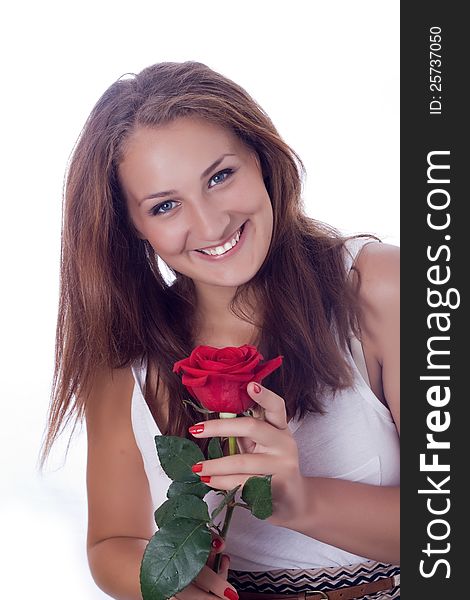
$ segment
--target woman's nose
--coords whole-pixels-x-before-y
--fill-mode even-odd
[[[210,205],[207,199],[204,199],[199,202],[195,203],[192,207],[189,226],[192,238],[203,246],[223,241],[226,236],[230,234],[229,227],[231,219],[228,213],[217,209]]]

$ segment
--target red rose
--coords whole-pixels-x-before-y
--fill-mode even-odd
[[[263,379],[281,365],[283,356],[279,356],[262,364],[263,357],[254,346],[244,345],[239,347],[226,347],[221,349],[208,346],[199,346],[194,349],[189,357],[174,363],[173,371],[177,373],[183,372],[182,382],[191,394],[198,399],[202,406],[211,411],[240,414],[255,404],[246,391],[247,384],[251,381],[260,383]]]

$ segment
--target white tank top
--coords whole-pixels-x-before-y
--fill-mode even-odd
[[[302,420],[291,419],[289,427],[298,445],[300,469],[304,476],[336,478],[382,486],[399,486],[399,437],[390,412],[375,395],[368,384],[368,377],[361,343],[355,338],[351,338],[351,354],[346,355],[354,374],[353,387],[324,398],[325,415],[307,414]],[[226,551],[231,557],[231,569],[254,572],[281,569],[309,569],[340,566],[362,562],[369,558],[356,555],[297,532],[255,518],[247,510],[235,508],[226,543]],[[145,364],[139,363],[132,366],[135,380],[131,409],[132,424],[137,445],[141,453],[154,507],[160,506],[166,499],[166,493],[171,481],[161,469],[153,438],[160,433],[143,396],[146,369]],[[359,251],[370,239],[359,238],[348,241],[345,262],[349,271]],[[212,490],[205,497],[210,512],[221,500]]]

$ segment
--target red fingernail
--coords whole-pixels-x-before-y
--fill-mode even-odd
[[[192,466],[192,472],[196,473],[202,471],[203,465],[201,464],[196,464]]]
[[[193,426],[192,426],[188,429],[189,433],[194,434],[199,434],[203,432],[204,430],[204,424],[198,424]]]
[[[211,478],[210,476],[201,476],[200,478],[201,482],[208,483],[210,482]]]
[[[260,393],[262,388],[261,387],[261,386],[256,383],[254,383],[253,388],[255,393]]]
[[[226,588],[224,592],[225,597],[229,598],[229,600],[238,600],[239,598],[239,597],[238,593],[230,588]]]
[[[215,538],[212,542],[212,546],[217,550],[223,545],[223,541],[218,538]]]

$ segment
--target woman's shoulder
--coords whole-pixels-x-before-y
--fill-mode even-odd
[[[88,425],[92,422],[99,421],[104,417],[109,418],[115,418],[126,413],[131,399],[134,382],[134,377],[130,366],[116,369],[104,368],[97,368],[89,385],[89,389],[85,403],[85,411]]]
[[[398,431],[400,430],[400,403],[399,399],[400,355],[400,285],[399,266],[400,252],[399,247],[382,243],[373,243],[365,245],[357,258],[355,267],[359,275],[359,299],[361,312],[360,325],[363,346],[368,366],[372,365],[371,372],[375,371],[374,364],[380,371],[381,389],[375,393],[380,395],[383,389],[383,396],[392,414]]]
[[[112,368],[100,367],[95,370],[90,388],[90,394],[111,392],[113,393],[120,389],[127,387],[133,380],[133,376],[131,366],[128,366],[120,368]]]
[[[359,252],[354,264],[355,269],[359,276],[360,281],[359,294],[363,301],[376,305],[384,302],[388,303],[398,301],[399,297],[400,269],[400,248],[391,244],[381,243],[366,243]]]

